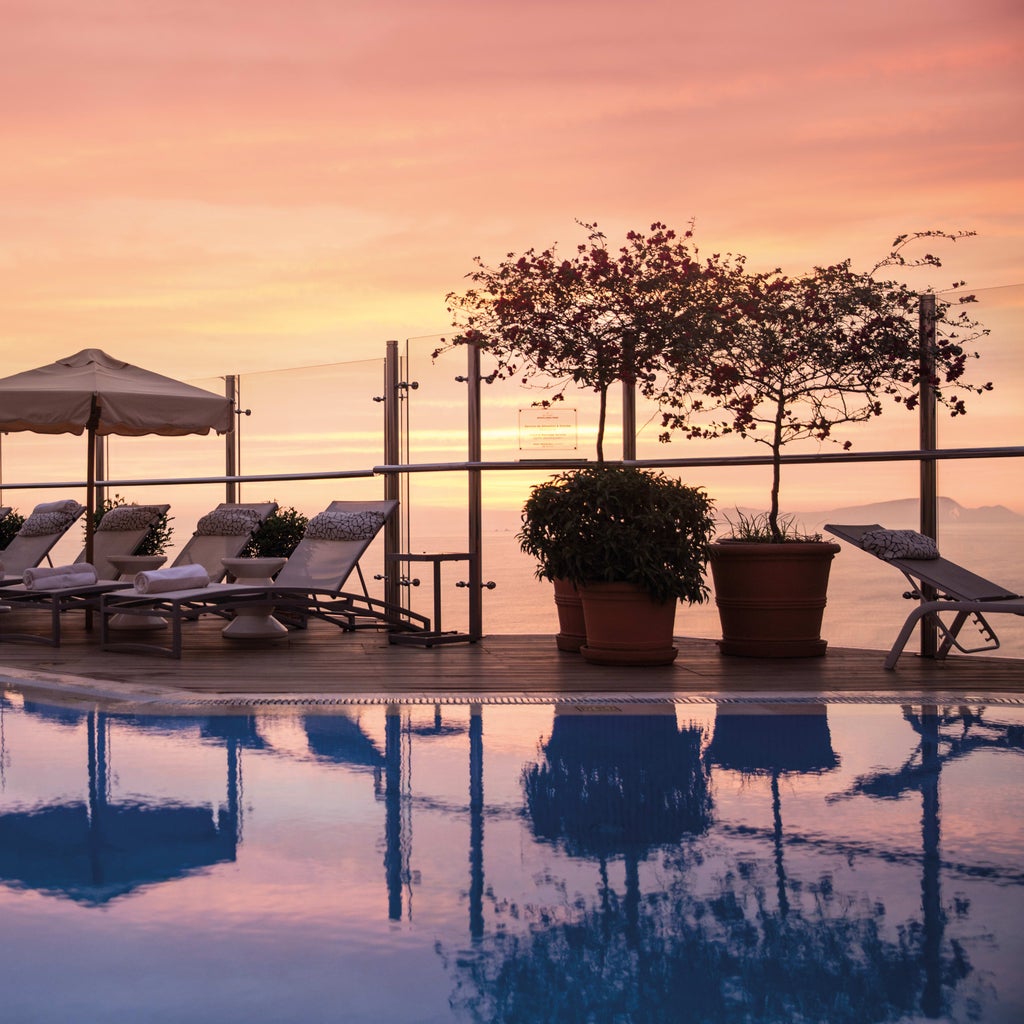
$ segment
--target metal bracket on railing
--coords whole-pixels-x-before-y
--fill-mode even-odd
[[[396,387],[399,393],[398,397],[401,398],[407,397],[407,392],[411,390],[417,390],[420,384],[416,381],[411,382],[397,382]],[[386,396],[374,396],[373,401],[377,403],[382,403],[387,400]]]
[[[487,589],[492,590],[496,588],[497,584],[491,580],[487,582],[482,582],[479,586],[483,589]],[[454,584],[458,588],[469,588],[472,584],[467,581],[459,581]]]
[[[484,383],[491,384],[498,378],[498,371],[494,371],[490,374],[486,375],[481,375],[478,379]],[[466,383],[470,381],[470,377],[465,375],[459,375],[454,378],[455,382]]]
[[[398,578],[399,585],[418,587],[422,584],[419,578],[411,578],[407,576],[401,575]],[[382,581],[388,578],[386,574],[374,574],[373,579],[377,581]]]

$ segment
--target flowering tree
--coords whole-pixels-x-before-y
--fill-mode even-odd
[[[493,268],[476,259],[477,269],[467,276],[474,286],[463,293],[449,293],[447,300],[454,326],[461,332],[447,344],[477,343],[496,359],[498,378],[519,378],[523,384],[549,388],[552,395],[540,404],[562,400],[569,383],[581,384],[599,395],[597,458],[602,461],[608,391],[617,381],[631,384],[649,379],[661,364],[666,349],[671,347],[679,361],[718,313],[718,304],[704,301],[704,294],[733,263],[716,255],[702,262],[691,244],[692,228],[680,236],[660,222],[651,225],[650,233],[628,232],[625,245],[614,253],[596,224],[580,224],[589,234],[570,259],[559,256],[556,245],[539,252],[531,248],[521,255],[512,254]]]
[[[699,359],[689,345],[668,357],[668,378],[646,388],[663,406],[664,441],[674,429],[693,439],[734,433],[768,446],[774,459],[768,523],[772,541],[784,540],[779,521],[779,493],[782,447],[800,438],[836,442],[848,450],[852,442],[833,437],[834,428],[881,416],[885,397],[909,409],[916,407],[923,375],[919,322],[919,295],[893,280],[878,280],[873,276],[881,267],[942,266],[934,254],[908,259],[905,246],[923,237],[960,238],[964,235],[933,231],[897,237],[888,256],[867,273],[855,271],[848,260],[794,278],[775,272],[732,275],[728,293],[719,290],[716,317],[721,328]],[[978,357],[966,347],[988,333],[963,310],[947,302],[936,302],[936,342],[933,374],[925,383],[954,417],[966,413],[963,395],[992,389],[990,383],[973,387],[963,380],[968,358]],[[957,306],[975,297],[963,296]]]

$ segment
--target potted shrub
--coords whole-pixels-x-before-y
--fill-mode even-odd
[[[727,654],[786,657],[823,655],[827,646],[820,633],[830,563],[839,546],[801,535],[780,512],[779,499],[783,447],[801,439],[839,443],[848,450],[852,442],[834,437],[835,428],[880,416],[886,397],[910,410],[917,405],[921,387],[928,387],[953,416],[965,413],[964,392],[991,390],[991,383],[976,388],[963,381],[970,344],[988,332],[948,302],[937,302],[934,366],[925,380],[920,339],[919,295],[896,281],[875,279],[875,272],[886,266],[942,265],[932,254],[911,261],[903,254],[907,243],[925,236],[959,238],[941,231],[897,237],[889,255],[866,274],[853,270],[849,260],[791,278],[779,272],[747,273],[739,260],[717,294],[719,333],[696,359],[688,346],[668,361],[668,382],[662,381],[656,395],[664,409],[665,440],[675,429],[694,439],[732,433],[767,446],[773,459],[769,509],[763,516],[740,520],[735,536],[711,545],[711,566],[723,628],[722,651]]]
[[[253,533],[242,552],[242,557],[273,557],[286,558],[290,556],[303,538],[308,521],[306,516],[292,507],[277,509],[263,520]]]
[[[669,664],[678,654],[673,642],[676,600],[701,603],[709,596],[704,577],[710,541],[715,528],[712,504],[704,492],[663,474],[629,467],[597,465],[559,474],[532,489],[523,511],[523,526],[517,538],[523,551],[538,559],[537,577],[566,580],[578,588],[583,608],[586,642],[579,650],[588,661],[601,664],[648,665]]]
[[[0,519],[0,552],[7,547],[7,546],[20,529],[24,522],[24,517],[15,510],[11,510],[7,515]]]
[[[493,267],[476,258],[477,269],[467,275],[472,285],[465,293],[450,293],[446,300],[458,334],[444,343],[434,356],[452,345],[476,344],[497,363],[494,377],[545,389],[549,396],[535,404],[545,406],[562,399],[570,383],[598,394],[596,458],[603,463],[608,396],[613,385],[631,386],[650,379],[663,360],[666,346],[692,344],[707,331],[703,320],[717,309],[702,297],[722,262],[719,256],[701,259],[692,243],[692,229],[680,235],[663,224],[653,223],[649,232],[629,231],[621,247],[613,249],[597,225],[578,222],[588,235],[571,255],[561,255],[556,246],[509,255]],[[556,552],[549,550],[541,576],[553,580],[561,628],[556,640],[561,650],[577,650],[584,641],[581,604],[575,586],[558,572]],[[568,494],[536,493],[533,503],[568,501]],[[573,509],[565,508],[566,522],[572,523]]]

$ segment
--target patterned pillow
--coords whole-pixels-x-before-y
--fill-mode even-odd
[[[885,560],[904,559],[938,559],[939,552],[933,539],[912,530],[879,530],[868,532],[862,535],[861,544],[864,549]]]
[[[74,502],[74,511],[35,511],[26,518],[19,531],[19,535],[24,537],[45,536],[60,533],[66,530],[75,519],[78,507]]]
[[[147,529],[162,510],[156,506],[148,505],[133,505],[118,506],[109,510],[103,517],[97,529],[99,531],[124,531]]]
[[[305,531],[305,537],[311,539],[338,540],[365,540],[373,537],[386,520],[384,514],[378,511],[348,512],[327,510],[316,515],[309,521]]]
[[[260,515],[254,509],[236,508],[234,509],[216,509],[205,515],[199,520],[195,532],[200,535],[225,536],[248,536],[256,529],[260,522]]]

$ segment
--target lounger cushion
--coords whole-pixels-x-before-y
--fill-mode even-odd
[[[327,510],[314,516],[306,526],[305,537],[311,539],[336,540],[342,541],[371,539],[385,522],[385,515],[378,511],[348,512]]]
[[[861,544],[864,549],[885,560],[908,559],[938,559],[939,552],[933,539],[912,530],[879,530],[866,532],[861,539]]]
[[[114,507],[104,515],[98,527],[98,531],[126,531],[143,529],[149,526],[161,511],[158,507],[150,505],[133,505]]]
[[[64,511],[34,511],[24,522],[19,531],[19,535],[24,537],[45,536],[64,532],[74,522],[79,506],[72,502],[72,509]]]
[[[200,535],[223,536],[245,536],[250,534],[260,525],[260,518],[259,513],[252,509],[236,508],[238,509],[216,509],[205,515],[199,520],[195,532]]]

